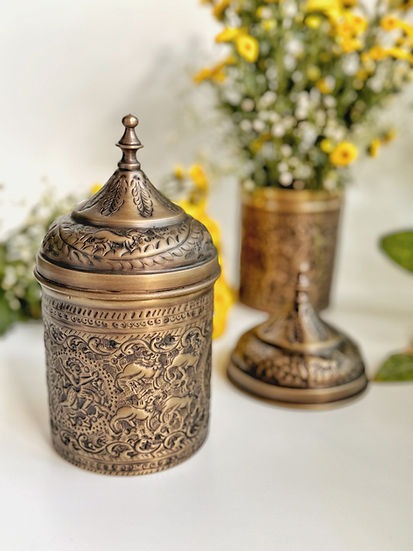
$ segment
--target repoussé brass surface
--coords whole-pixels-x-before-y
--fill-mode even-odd
[[[135,133],[138,118],[129,115],[123,118],[124,133],[118,144],[123,151],[118,169],[98,193],[78,206],[72,213],[55,221],[48,230],[38,255],[35,273],[42,286],[48,389],[53,446],[61,456],[80,467],[101,473],[122,475],[152,473],[171,467],[193,454],[202,444],[207,434],[209,413],[213,285],[219,273],[216,249],[206,228],[165,197],[149,182],[135,154],[142,146]]]

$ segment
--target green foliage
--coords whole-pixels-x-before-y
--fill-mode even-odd
[[[4,240],[0,242],[0,335],[3,334],[17,322],[33,319],[39,319],[41,315],[41,298],[40,287],[34,277],[33,272],[36,254],[40,246],[43,237],[52,221],[57,217],[71,210],[76,201],[74,197],[69,196],[59,201],[53,194],[48,193],[30,210],[26,219],[21,225],[8,234]]]
[[[401,267],[413,273],[413,231],[409,230],[408,231],[396,232],[383,237],[380,242],[381,249],[385,252],[385,254]]]
[[[392,354],[389,358],[388,357],[379,369],[374,378],[374,380],[380,382],[413,381],[413,354],[405,353]]]

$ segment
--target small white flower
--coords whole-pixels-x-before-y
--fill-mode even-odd
[[[288,171],[288,167],[287,163],[283,162],[281,162],[278,164],[278,168],[280,172],[286,172]]]
[[[284,186],[286,186],[290,185],[293,179],[292,174],[288,172],[283,172],[279,177],[279,179],[280,183]]]
[[[252,126],[251,122],[247,119],[243,119],[240,123],[239,125],[241,130],[244,132],[248,132],[251,130]]]
[[[228,88],[230,89],[226,89],[224,94],[224,98],[230,105],[234,105],[235,106],[240,104],[242,98],[240,93],[232,88]]]
[[[280,150],[281,154],[285,157],[290,157],[292,153],[292,149],[290,145],[286,144],[282,144],[280,148]]]
[[[258,105],[260,109],[265,109],[269,107],[275,103],[277,96],[275,92],[268,90],[262,96],[258,101]]]
[[[297,120],[292,116],[288,116],[283,118],[283,123],[285,128],[288,129],[295,127],[297,123]]]
[[[336,105],[336,100],[333,96],[329,95],[325,95],[323,100],[326,107],[329,108],[334,108]]]
[[[269,116],[269,120],[274,123],[280,120],[280,117],[278,113],[274,111],[272,111]]]
[[[275,150],[273,144],[270,142],[266,142],[262,147],[261,149],[261,153],[263,157],[270,160],[274,160],[276,156],[275,154]]]
[[[383,87],[383,80],[380,78],[374,77],[370,79],[367,84],[370,89],[374,91],[372,92],[378,93],[382,91]]]
[[[351,76],[356,74],[359,68],[360,63],[359,62],[359,57],[357,54],[353,53],[351,54],[343,57],[343,71],[346,75]]]
[[[295,173],[298,179],[299,178],[305,179],[310,177],[312,174],[312,170],[310,166],[303,164],[302,165],[298,167]]]
[[[250,112],[254,110],[255,105],[254,101],[250,98],[246,98],[242,100],[241,105],[242,110],[246,112]]]
[[[273,65],[269,67],[268,68],[266,71],[266,75],[269,80],[275,80],[277,77],[277,70],[275,65]]]
[[[262,7],[260,13],[260,17],[264,19],[268,19],[271,18],[272,14],[271,9],[268,7]]]
[[[16,272],[12,266],[8,266],[6,265],[4,273],[4,275],[2,283],[2,287],[6,290],[7,290],[14,286],[17,282],[17,277]]]
[[[286,1],[288,2],[283,2],[283,11],[286,16],[289,17],[293,18],[296,15],[297,11],[297,7],[296,2],[292,2]]]
[[[254,182],[250,179],[248,179],[243,181],[243,186],[246,191],[252,191],[255,187]]]
[[[290,54],[286,54],[284,57],[284,65],[286,70],[293,72],[296,67],[297,62],[296,61],[295,57]]]
[[[287,52],[295,57],[299,57],[303,52],[303,45],[301,41],[295,38],[289,40],[286,45],[285,48]]]
[[[305,120],[308,114],[308,110],[305,108],[303,107],[299,108],[301,107],[297,108],[295,112],[295,116],[297,119],[298,120]]]
[[[259,133],[264,131],[266,127],[265,123],[261,120],[259,119],[255,119],[252,124],[254,130]]]
[[[272,135],[276,137],[280,137],[284,136],[285,132],[285,129],[283,124],[281,123],[277,123],[273,125],[271,131]]]

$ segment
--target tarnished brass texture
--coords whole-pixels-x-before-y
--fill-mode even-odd
[[[155,472],[173,466],[192,455],[202,444],[207,434],[209,410],[213,297],[213,285],[219,273],[216,249],[206,228],[157,191],[141,169],[135,155],[141,145],[135,133],[137,118],[131,115],[123,118],[125,130],[119,144],[123,153],[118,169],[100,191],[68,215],[56,220],[48,230],[37,258],[36,275],[43,288],[43,312],[50,412],[53,445],[59,454],[79,467],[106,474],[131,475]]]
[[[249,392],[260,397],[296,405],[318,405],[347,399],[360,393],[366,388],[367,382],[363,361],[357,345],[347,336],[330,325],[322,321],[311,305],[308,297],[309,283],[305,274],[300,272],[293,302],[283,313],[271,316],[269,320],[242,335],[232,355],[228,370],[229,377],[236,385]]]
[[[334,264],[341,203],[341,196],[321,191],[304,191],[264,188],[248,193],[244,193],[242,199],[242,232],[240,270],[240,301],[248,306],[271,313],[278,311],[293,300],[296,268],[299,264],[306,263],[309,268],[310,287],[309,291],[311,302],[318,311],[325,309],[329,304],[329,300]]]

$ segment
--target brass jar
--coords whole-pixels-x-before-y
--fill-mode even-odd
[[[213,285],[219,273],[216,249],[206,228],[157,191],[141,169],[135,153],[141,146],[134,130],[139,121],[130,114],[122,120],[126,130],[118,144],[123,152],[119,168],[97,194],[81,204],[70,214],[55,221],[48,230],[39,253],[35,272],[43,291],[43,312],[50,413],[53,445],[59,454],[79,467],[102,473],[122,475],[151,473],[168,468],[187,458],[201,446],[207,434],[209,410],[213,297]]]
[[[307,264],[310,283],[309,297],[316,310],[322,310],[328,307],[334,266],[337,237],[342,199],[341,195],[328,193],[324,191],[294,190],[287,190],[272,188],[261,188],[248,193],[244,192],[242,198],[242,232],[240,270],[240,301],[248,306],[271,313],[276,312],[293,300],[297,267]]]

